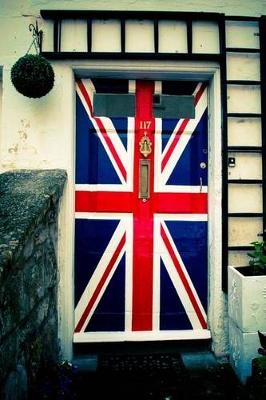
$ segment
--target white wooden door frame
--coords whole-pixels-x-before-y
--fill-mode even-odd
[[[72,114],[68,116],[69,122],[73,127],[73,137],[65,139],[73,142],[70,166],[68,173],[68,182],[59,217],[59,236],[58,247],[60,276],[58,305],[59,315],[59,336],[62,358],[67,359],[72,359],[74,320],[74,282],[73,278],[74,268],[74,193],[75,171],[75,102],[74,81],[75,77],[98,77],[135,79],[172,80],[188,79],[202,81],[209,80],[209,97],[208,101],[209,113],[209,194],[208,213],[209,217],[208,238],[209,281],[208,318],[208,324],[211,331],[213,348],[216,354],[223,354],[227,344],[226,322],[226,308],[225,299],[222,289],[221,275],[222,265],[222,231],[221,227],[222,215],[221,205],[222,189],[222,150],[221,117],[220,74],[220,67],[217,63],[158,61],[95,61],[91,60],[74,65],[69,62],[66,67],[72,68],[73,84],[68,86],[74,91],[69,96],[69,106],[72,110]]]

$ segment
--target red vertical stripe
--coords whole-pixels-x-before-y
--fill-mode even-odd
[[[153,276],[153,209],[151,200],[144,201],[138,198],[139,188],[139,161],[145,157],[140,153],[139,143],[145,131],[152,143],[152,153],[146,158],[150,160],[150,194],[152,197],[154,180],[153,176],[154,172],[154,120],[152,116],[152,97],[154,89],[154,83],[147,81],[138,81],[136,87],[136,108],[135,131],[134,171],[134,191],[135,205],[133,225],[133,287],[132,310],[132,330],[137,331],[152,330],[152,314]]]

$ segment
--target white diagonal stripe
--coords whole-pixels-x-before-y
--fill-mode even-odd
[[[116,151],[119,156],[120,160],[126,171],[128,171],[128,167],[129,159],[128,154],[119,136],[116,131],[111,119],[107,117],[97,117],[102,123],[106,132]],[[104,138],[98,126],[97,121],[92,115],[90,110],[77,84],[76,85],[76,89],[82,103],[93,125],[95,130],[111,161],[122,183],[126,183],[124,178]],[[93,104],[93,95],[95,91],[94,85],[90,79],[81,80],[86,89],[88,95],[90,99],[92,106]]]
[[[203,114],[207,107],[207,89],[205,88],[195,108],[195,118],[189,120],[180,138],[168,160],[166,165],[162,173],[161,178],[162,184],[165,185],[169,178],[175,166],[182,155],[182,154],[202,117]],[[163,159],[180,128],[181,124],[183,123],[184,119],[178,120],[178,122],[161,156],[161,164]],[[200,86],[198,85],[195,91],[196,92]]]
[[[189,297],[187,292],[179,275],[176,269],[172,259],[162,238],[161,239],[161,256],[170,278],[182,303],[184,308],[194,330],[195,329],[202,329],[201,324]],[[185,276],[190,288],[193,293],[194,297],[201,312],[206,321],[206,314],[204,309],[198,296],[194,286],[187,271],[182,259],[173,241],[166,225],[162,220],[162,225],[164,230],[173,250],[181,268]]]
[[[92,275],[76,307],[75,312],[75,325],[77,325],[84,312],[98,285],[101,280],[106,269],[111,260],[116,249],[122,238],[125,233],[125,223],[121,220],[118,225],[108,245]],[[87,317],[82,327],[81,332],[84,332],[85,329],[92,316],[110,281],[125,251],[125,246],[124,246],[116,260],[115,263],[98,295],[96,300]]]

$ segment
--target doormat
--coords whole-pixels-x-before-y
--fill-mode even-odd
[[[180,354],[158,354],[105,354],[99,355],[98,362],[98,372],[107,372],[132,373],[132,372],[136,373],[149,372],[147,373],[156,372],[179,372],[185,368]]]

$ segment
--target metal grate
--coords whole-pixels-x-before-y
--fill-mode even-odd
[[[180,354],[158,354],[122,354],[118,355],[110,354],[104,354],[99,356],[98,366],[98,370],[102,372],[131,372],[136,372],[141,373],[146,372],[169,371],[178,372],[184,369],[184,365]]]

